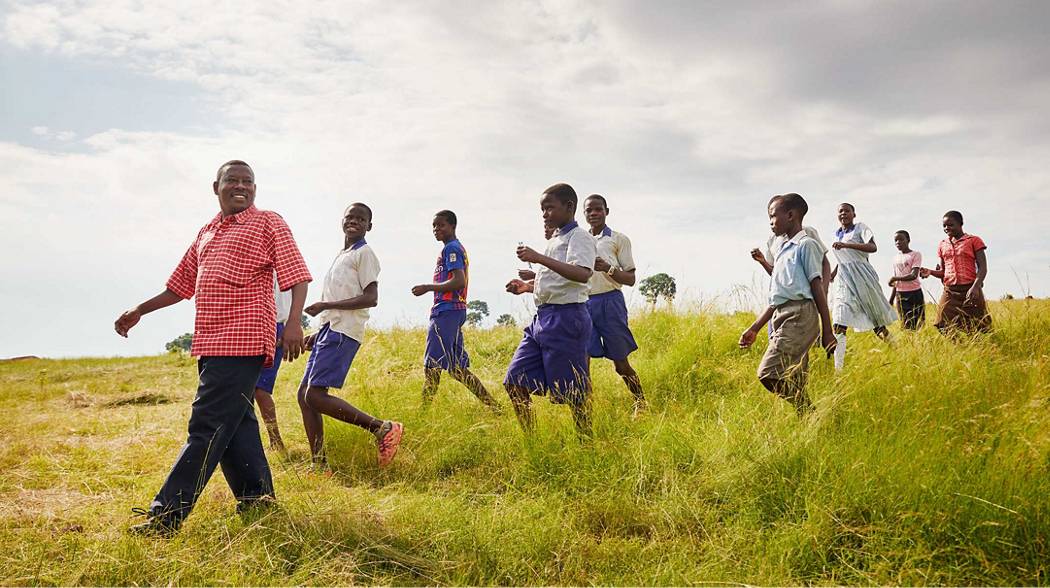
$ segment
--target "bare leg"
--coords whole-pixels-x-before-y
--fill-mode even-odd
[[[320,412],[316,411],[307,401],[307,386],[304,381],[300,386],[297,395],[298,402],[302,415],[303,422],[308,441],[311,451],[311,455],[314,462],[322,464],[326,462],[324,451],[324,441],[323,418]]]
[[[482,382],[471,372],[466,368],[457,368],[450,371],[450,375],[455,379],[463,384],[484,404],[495,412],[499,413],[502,410],[498,403],[489,393]]]
[[[590,439],[593,435],[591,416],[592,410],[592,405],[589,394],[581,403],[570,405],[574,422],[578,436],[582,439]]]
[[[285,448],[284,444],[279,432],[275,407],[271,394],[262,389],[256,388],[254,394],[256,402],[259,407],[260,412],[268,434],[271,449],[275,449],[283,452]]]
[[[510,401],[520,425],[525,433],[531,433],[534,427],[534,422],[531,407],[531,391],[523,387],[511,384],[505,384],[505,388],[510,398]]]
[[[382,427],[383,421],[365,413],[340,398],[329,395],[327,388],[312,386],[308,387],[302,386],[300,390],[299,399],[300,406],[303,411],[304,423],[314,458],[324,460],[323,443],[323,424],[322,415],[326,415],[336,419],[366,429],[374,434]]]
[[[622,360],[614,360],[614,364],[617,374],[620,375],[627,387],[634,397],[634,409],[636,414],[645,409],[647,403],[645,398],[640,379],[637,373],[626,358]]]
[[[425,367],[425,380],[422,395],[422,399],[424,406],[429,405],[433,400],[436,395],[440,381],[442,369],[438,368]]]

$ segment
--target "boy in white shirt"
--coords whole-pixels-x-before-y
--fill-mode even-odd
[[[277,375],[283,358],[283,351],[281,344],[285,323],[289,317],[291,304],[291,291],[281,292],[275,277],[274,291],[276,311],[276,338],[277,344],[272,366],[267,368],[263,368],[256,383],[254,396],[267,431],[271,448],[283,452],[285,448],[278,427],[275,405],[272,397]]]
[[[378,298],[378,276],[380,269],[378,258],[363,237],[372,227],[372,210],[362,203],[354,203],[345,211],[343,219],[344,248],[336,257],[324,280],[322,300],[305,308],[307,314],[319,317],[322,326],[318,333],[308,337],[306,342],[311,351],[298,393],[298,399],[314,463],[325,467],[323,414],[373,432],[377,440],[380,467],[388,465],[396,454],[404,428],[401,423],[381,420],[367,414],[341,399],[329,394],[328,388],[341,388],[361,342],[369,315],[368,308],[376,306]]]
[[[524,331],[524,335],[510,363],[504,383],[521,426],[527,432],[532,431],[531,395],[549,395],[551,402],[569,404],[579,433],[587,437],[591,434],[589,393],[590,387],[587,348],[592,327],[586,304],[588,297],[588,280],[592,274],[596,255],[594,240],[574,220],[578,198],[572,187],[566,184],[557,184],[545,189],[540,202],[545,226],[556,230],[547,244],[545,254],[541,254],[528,247],[518,246],[517,255],[519,260],[540,265],[532,285],[518,279],[510,280],[506,291],[517,294],[533,291],[537,305],[537,313],[532,322]]]

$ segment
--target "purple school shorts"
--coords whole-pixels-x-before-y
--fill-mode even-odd
[[[580,404],[586,399],[590,388],[588,367],[587,348],[592,326],[585,304],[543,305],[537,308],[537,313],[533,320],[524,330],[524,335],[511,360],[504,383],[528,388],[536,395],[549,394],[551,402],[558,403]]]
[[[348,336],[330,329],[329,323],[325,323],[318,333],[306,365],[302,382],[308,386],[341,388],[355,356],[360,347],[360,343]]]
[[[469,367],[469,357],[465,349],[462,328],[466,320],[466,310],[447,310],[431,317],[427,334],[424,362],[426,368],[435,368],[439,367],[445,370]]]
[[[628,325],[628,313],[622,291],[616,290],[591,296],[586,304],[593,326],[590,338],[588,351],[591,357],[598,358],[603,357],[617,361],[626,359],[630,353],[638,349],[637,345]]]
[[[283,356],[283,349],[280,344],[284,328],[284,323],[276,323],[276,340],[277,344],[272,366],[267,368],[263,368],[256,383],[256,388],[264,391],[272,395],[277,375]]]

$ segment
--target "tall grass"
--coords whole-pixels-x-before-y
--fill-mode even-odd
[[[751,315],[642,313],[631,319],[642,350],[632,356],[653,405],[646,417],[630,420],[630,396],[607,362],[595,363],[595,440],[578,443],[567,409],[537,402],[537,432],[526,440],[511,415],[494,417],[463,388],[446,377],[433,407],[420,409],[422,330],[370,333],[342,394],[367,411],[406,423],[405,441],[392,467],[379,471],[372,436],[329,419],[325,427],[333,478],[312,472],[293,394],[304,362],[285,365],[275,395],[289,455],[270,454],[281,509],[267,514],[239,518],[220,474],[213,479],[180,535],[168,541],[127,536],[131,507],[149,503],[182,443],[197,376],[192,359],[175,355],[130,359],[34,360],[0,364],[0,527],[0,582],[7,584],[687,584],[710,582],[777,584],[1047,584],[1050,555],[1050,365],[1050,301],[1011,301],[992,305],[997,330],[989,336],[954,343],[931,329],[897,335],[894,349],[869,334],[850,335],[846,370],[837,375],[815,351],[810,389],[817,411],[801,421],[753,377],[762,350],[739,351],[735,342]],[[499,381],[520,334],[515,328],[496,328],[467,334],[475,372],[502,398]]]

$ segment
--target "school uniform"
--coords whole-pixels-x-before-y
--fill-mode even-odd
[[[821,276],[823,255],[816,241],[802,230],[784,242],[775,255],[770,285],[769,304],[775,308],[770,324],[770,342],[757,370],[758,379],[786,380],[794,382],[797,388],[804,387],[808,376],[808,352],[820,333],[820,320],[811,288],[811,280]]]
[[[921,327],[925,320],[925,302],[920,282],[918,278],[912,280],[899,280],[894,282],[894,287],[896,294],[897,309],[905,329],[915,330]],[[908,275],[916,268],[922,268],[922,254],[913,250],[907,253],[899,253],[895,256],[893,264],[894,276]]]
[[[965,332],[988,332],[991,328],[991,318],[982,292],[969,302],[966,301],[966,295],[977,279],[976,254],[988,248],[980,237],[964,234],[957,239],[949,237],[941,241],[938,247],[938,255],[944,275],[942,281],[944,288],[939,304],[938,318],[935,326],[942,331],[959,329]]]
[[[761,252],[766,262],[773,266],[775,259],[775,252],[778,252],[785,242],[787,242],[792,237],[785,235],[771,235],[767,240],[764,248]],[[802,228],[806,235],[813,239],[819,247],[822,261],[828,250],[819,235],[819,233],[814,227],[808,226],[803,226]]]
[[[198,357],[199,384],[188,426],[188,438],[168,476],[149,508],[151,516],[162,520],[167,527],[178,527],[189,512],[218,464],[238,502],[245,503],[274,494],[272,479],[263,449],[254,410],[254,389],[262,367],[271,365],[274,359],[276,312],[273,294],[274,274],[281,291],[312,279],[286,223],[278,214],[253,207],[225,217],[220,213],[201,229],[165,286],[184,299],[195,297],[196,313],[191,354]]]
[[[590,387],[587,352],[592,326],[586,306],[588,298],[588,284],[569,280],[542,265],[536,273],[533,290],[538,310],[532,321],[524,330],[523,337],[510,363],[504,383],[524,387],[539,395],[548,394],[552,402],[579,405],[585,401]],[[559,261],[587,268],[593,268],[596,254],[595,240],[574,221],[558,229],[547,243],[545,255]]]
[[[588,282],[589,297],[587,301],[587,307],[592,323],[592,328],[588,350],[590,356],[596,358],[605,357],[615,361],[623,360],[638,347],[628,324],[628,314],[621,284],[617,282],[607,273],[595,271]],[[627,271],[635,269],[630,239],[624,234],[612,231],[607,225],[597,236],[593,236],[596,248],[596,255],[609,263],[612,267]]]
[[[280,344],[286,322],[289,317],[291,304],[291,291],[281,292],[275,278],[274,287],[274,293],[276,312],[276,326],[275,349],[273,364],[269,367],[263,368],[255,387],[272,395],[276,379],[283,357],[283,348]]]
[[[369,314],[369,308],[349,310],[324,310],[318,316],[321,326],[307,361],[302,382],[309,387],[341,388],[363,339]],[[373,250],[363,238],[338,253],[325,277],[321,301],[328,302],[344,300],[362,295],[366,287],[377,280],[380,270],[379,261]]]
[[[855,249],[838,249],[833,250],[838,262],[836,276],[831,290],[832,298],[831,311],[833,324],[852,328],[859,332],[887,326],[897,319],[896,313],[885,298],[876,271],[868,260],[869,254]],[[836,231],[836,241],[855,244],[866,244],[872,240],[874,234],[867,225],[858,222],[848,229],[841,228]]]
[[[428,368],[440,368],[445,370],[469,368],[469,358],[464,345],[462,329],[466,321],[467,283],[462,289],[446,292],[434,292],[434,302],[430,315],[424,357],[424,365]],[[469,260],[465,249],[459,240],[455,239],[445,244],[437,260],[433,278],[435,284],[449,280],[455,270],[462,270],[469,282]]]

